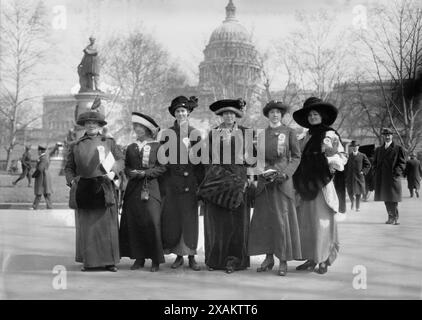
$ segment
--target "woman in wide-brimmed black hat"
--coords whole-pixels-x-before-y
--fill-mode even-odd
[[[323,274],[327,272],[328,267],[333,263],[337,256],[339,248],[337,232],[337,225],[334,214],[340,211],[340,206],[333,180],[335,171],[343,171],[347,160],[340,137],[336,131],[330,127],[336,119],[338,111],[333,105],[312,96],[305,101],[303,108],[293,113],[294,120],[300,125],[309,129],[308,134],[304,140],[301,161],[293,177],[294,186],[301,199],[298,209],[298,217],[300,230],[302,258],[308,260],[303,264],[297,267],[298,270],[313,270],[318,265],[317,273]]]
[[[265,143],[257,148],[264,148],[265,160],[264,174],[259,175],[255,201],[254,212],[251,222],[248,245],[249,255],[266,255],[265,259],[257,270],[259,272],[264,272],[272,269],[274,265],[274,254],[280,261],[277,274],[284,277],[287,272],[287,260],[301,260],[300,235],[295,204],[295,197],[292,180],[292,176],[300,162],[300,148],[295,131],[282,123],[282,118],[288,111],[290,107],[279,101],[270,101],[263,109],[263,113],[269,120],[269,125],[265,130]]]
[[[100,131],[103,126],[107,124],[104,115],[99,112],[90,110],[78,115],[77,124],[85,127],[85,133],[80,139],[70,146],[65,167],[66,183],[71,186],[70,207],[76,210],[75,220],[76,236],[76,262],[83,263],[82,271],[87,271],[93,268],[104,268],[109,271],[117,272],[116,266],[120,259],[118,235],[118,201],[114,183],[124,167],[124,156],[112,137],[103,135]]]
[[[195,271],[201,270],[195,258],[198,240],[199,225],[198,218],[198,201],[196,193],[198,186],[202,179],[202,168],[201,164],[193,164],[190,160],[190,154],[192,147],[201,140],[201,135],[199,131],[189,124],[189,118],[190,114],[198,105],[198,100],[194,95],[188,98],[184,96],[179,96],[172,100],[171,104],[168,109],[171,115],[176,118],[173,126],[163,131],[162,135],[166,135],[165,142],[174,137],[174,141],[170,141],[170,147],[175,148],[177,152],[170,150],[169,154],[170,162],[167,166],[167,171],[163,178],[162,184],[165,195],[163,204],[162,223],[162,233],[164,254],[176,254],[177,256],[171,268],[175,269],[181,267],[184,263],[184,256],[188,256],[188,264],[191,269]],[[172,160],[171,154],[176,154],[176,158]]]
[[[150,116],[137,112],[132,112],[132,119],[133,128],[136,134],[137,138],[136,142],[131,144],[127,148],[125,158],[125,172],[129,180],[125,190],[124,199],[119,232],[120,251],[122,257],[129,257],[136,260],[130,269],[135,270],[144,267],[146,258],[152,260],[150,272],[154,272],[159,270],[159,264],[165,262],[162,244],[161,229],[161,196],[159,187],[158,178],[166,171],[166,167],[160,164],[157,156],[160,143],[154,139],[159,129],[158,125]]]
[[[203,182],[200,187],[199,194],[205,202],[204,221],[205,262],[209,270],[220,269],[229,273],[249,267],[249,258],[247,250],[247,245],[250,216],[250,207],[246,190],[248,182],[245,155],[248,149],[246,145],[245,132],[247,128],[240,125],[236,122],[236,118],[242,118],[246,102],[241,99],[225,99],[214,102],[209,109],[223,118],[223,122],[209,133],[208,140],[211,155],[210,164]],[[212,140],[219,139],[219,142]]]

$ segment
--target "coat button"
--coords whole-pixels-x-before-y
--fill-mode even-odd
[[[188,172],[184,172],[184,176],[188,176],[190,174]]]
[[[185,192],[188,192],[189,190],[189,188],[187,186],[185,189]]]

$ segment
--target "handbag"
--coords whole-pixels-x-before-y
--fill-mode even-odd
[[[147,178],[145,178],[141,189],[141,201],[148,201],[150,196],[149,191]]]
[[[239,207],[244,200],[247,184],[246,175],[244,178],[218,165],[216,165],[209,168],[204,179],[200,185],[197,194],[199,198],[210,202],[227,209],[233,210]]]

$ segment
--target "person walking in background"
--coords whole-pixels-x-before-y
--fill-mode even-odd
[[[365,154],[359,152],[359,144],[354,139],[349,146],[351,149],[345,169],[346,173],[346,187],[351,203],[351,211],[355,206],[356,212],[360,212],[360,205],[361,195],[365,195],[365,176],[370,169],[371,165],[368,159]]]
[[[374,201],[384,201],[388,216],[387,224],[398,225],[399,212],[398,209],[398,202],[401,202],[402,193],[401,182],[400,178],[404,171],[406,165],[404,149],[393,141],[393,131],[388,128],[383,128],[381,132],[384,142],[384,143],[375,150],[373,167],[374,165],[375,190]]]
[[[52,209],[52,203],[51,199],[52,187],[51,177],[49,172],[50,158],[47,152],[47,145],[38,145],[38,151],[39,157],[38,157],[34,173],[32,175],[33,178],[35,178],[34,186],[34,190],[35,198],[31,209],[37,210],[42,197],[44,196],[46,203],[47,209]]]
[[[409,159],[406,163],[405,172],[404,170],[404,175],[407,179],[409,192],[410,192],[410,197],[412,198],[415,192],[417,198],[419,198],[419,194],[420,184],[422,173],[422,166],[419,160],[417,159],[416,158],[414,153],[409,154]]]
[[[25,146],[25,150],[21,158],[22,173],[20,175],[12,184],[15,186],[18,182],[26,177],[28,181],[28,187],[31,187],[31,178],[32,180],[31,171],[32,166],[31,161],[30,146]]]
[[[304,103],[303,108],[294,112],[293,117],[296,122],[303,127],[309,128],[308,134],[304,139],[304,146],[300,163],[293,177],[294,186],[301,199],[298,208],[298,219],[299,223],[302,258],[307,260],[304,264],[297,266],[296,270],[314,270],[317,264],[319,268],[315,271],[322,275],[327,272],[328,266],[332,265],[338,255],[339,247],[337,224],[334,215],[339,212],[341,206],[335,188],[333,180],[336,171],[343,171],[347,161],[347,157],[339,135],[331,126],[335,122],[338,112],[336,107],[315,97],[310,97]]]
[[[265,154],[265,172],[259,176],[255,199],[254,213],[251,221],[248,245],[249,256],[266,254],[266,258],[256,271],[263,272],[271,270],[274,265],[274,254],[279,260],[278,275],[285,276],[287,272],[287,260],[301,260],[301,253],[300,234],[296,209],[292,177],[300,161],[300,147],[294,130],[282,124],[282,119],[290,107],[278,101],[271,101],[263,108],[263,113],[269,120],[269,125],[265,130],[265,144],[257,147],[265,149],[261,151]]]
[[[124,168],[124,157],[113,138],[104,136],[99,132],[101,127],[107,124],[104,115],[95,111],[87,111],[80,114],[77,121],[78,125],[84,126],[86,132],[81,138],[69,146],[65,170],[67,185],[71,187],[70,204],[71,208],[75,210],[76,250],[75,261],[84,264],[80,271],[86,271],[93,268],[104,268],[112,273],[117,271],[116,263],[120,262],[118,224],[118,201],[114,181]]]
[[[120,253],[122,257],[129,257],[136,260],[130,270],[136,270],[144,267],[146,258],[152,260],[150,272],[155,272],[159,270],[159,264],[165,262],[162,244],[161,229],[161,198],[158,180],[157,178],[165,172],[166,166],[158,164],[157,153],[160,146],[159,142],[154,140],[159,128],[157,124],[151,117],[137,112],[132,112],[132,119],[133,128],[137,136],[136,142],[129,145],[126,151],[125,162],[125,171],[126,175],[129,179],[125,192],[119,232]]]
[[[190,161],[189,153],[192,147],[201,140],[201,136],[198,130],[191,126],[188,119],[190,114],[197,106],[197,97],[191,97],[179,96],[172,100],[171,104],[168,109],[170,113],[175,119],[174,125],[168,129],[168,133],[172,133],[177,139],[172,145],[176,150],[177,159],[170,159],[170,163],[167,166],[167,171],[163,177],[162,188],[165,194],[163,206],[162,219],[162,231],[163,245],[165,254],[176,254],[177,256],[170,268],[177,269],[184,264],[184,260],[183,256],[188,256],[188,264],[191,269],[198,272],[200,268],[195,259],[198,239],[199,226],[197,188],[203,177],[201,164],[194,165]],[[170,149],[170,155],[173,153]]]

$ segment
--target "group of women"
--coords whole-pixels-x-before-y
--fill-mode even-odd
[[[207,153],[199,155],[211,161],[194,162],[185,154],[190,154],[202,137],[189,123],[189,115],[197,105],[197,98],[180,96],[172,101],[168,111],[176,120],[169,130],[177,136],[177,144],[173,144],[177,157],[168,163],[162,162],[173,150],[161,154],[163,144],[168,143],[170,138],[156,140],[160,127],[150,116],[136,112],[132,112],[132,121],[137,140],[126,148],[125,157],[118,149],[113,139],[102,135],[99,130],[106,123],[103,114],[91,111],[79,115],[78,123],[86,128],[86,134],[70,147],[65,170],[68,184],[71,188],[71,200],[76,211],[76,261],[84,263],[82,270],[101,267],[116,272],[120,256],[134,259],[132,270],[144,267],[146,259],[151,259],[151,271],[158,271],[166,253],[178,256],[170,267],[175,269],[184,265],[184,256],[188,256],[188,266],[197,272],[201,268],[195,259],[198,240],[198,202],[204,206],[204,223],[205,264],[209,270],[224,270],[228,273],[249,268],[251,255],[266,255],[257,272],[270,271],[274,265],[274,255],[279,261],[278,275],[287,275],[287,262],[293,260],[305,261],[296,270],[314,270],[323,275],[336,258],[339,248],[335,215],[339,210],[339,202],[333,181],[336,171],[342,171],[347,160],[340,137],[331,127],[337,116],[337,108],[315,97],[308,98],[301,109],[293,113],[294,120],[300,125],[309,129],[304,139],[298,141],[295,131],[283,124],[282,118],[290,109],[280,101],[271,101],[264,106],[263,113],[270,123],[264,132],[266,140],[254,139],[252,147],[246,133],[247,129],[236,121],[244,116],[246,101],[228,99],[215,101],[209,109],[222,118],[221,124],[211,130],[205,142],[209,146]],[[119,229],[116,194],[113,185],[123,169],[128,180],[125,190]],[[260,153],[265,155],[265,168],[256,175],[250,174],[252,165],[248,158]]]

